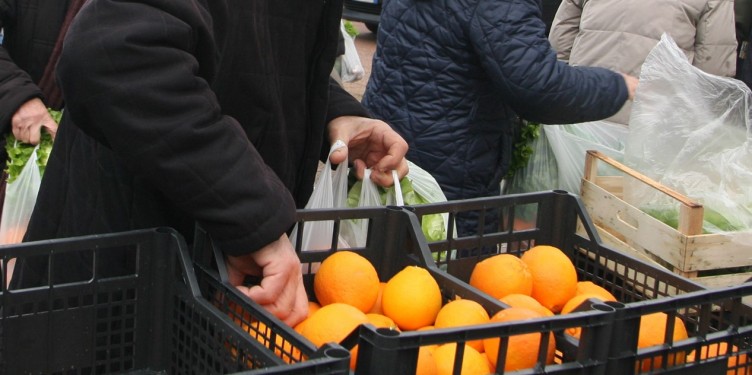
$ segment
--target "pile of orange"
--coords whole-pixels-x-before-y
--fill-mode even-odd
[[[575,266],[567,255],[554,246],[537,245],[526,251],[519,257],[509,254],[495,255],[477,263],[471,274],[469,284],[498,299],[512,308],[500,312],[520,317],[531,314],[521,314],[513,310],[520,308],[536,311],[539,316],[549,316],[555,314],[569,314],[584,306],[583,304],[590,301],[604,302],[616,300],[615,296],[604,288],[590,281],[579,280]],[[643,316],[641,320],[638,343],[638,349],[663,344],[668,315],[664,313],[656,313]],[[509,338],[509,352],[533,348],[537,350],[540,337],[527,334],[527,344],[513,343],[522,340],[522,336]],[[678,341],[688,338],[688,333],[681,319],[675,318],[673,340]],[[642,362],[642,371],[658,368],[663,364],[660,356]],[[513,363],[508,354],[505,369],[527,368],[536,362]],[[686,354],[667,355],[670,367],[684,362]],[[582,329],[573,327],[564,332],[578,338]],[[485,339],[486,349],[490,352],[497,349],[498,338],[491,348]],[[526,287],[518,287],[531,284],[530,293],[525,293]],[[511,358],[526,358],[520,354],[516,354]],[[492,320],[498,321],[501,317],[493,317]]]
[[[362,324],[400,331],[416,331],[541,318],[558,314],[569,314],[591,301],[617,301],[608,290],[589,281],[578,280],[576,269],[569,257],[556,247],[538,245],[518,256],[507,254],[494,255],[476,264],[469,281],[470,285],[498,299],[509,307],[491,316],[479,303],[468,299],[457,299],[445,302],[438,283],[427,269],[414,266],[406,267],[386,280],[381,280],[378,273],[370,261],[358,253],[346,250],[334,252],[324,259],[314,277],[313,300],[309,305],[309,317],[293,328],[317,346],[332,342],[339,343]],[[501,346],[507,347],[503,363],[504,371],[515,371],[535,366],[541,350],[545,351],[546,364],[554,363],[555,341],[553,334],[531,333],[466,341],[463,351],[461,374],[486,374],[495,371],[500,360],[498,351]],[[417,374],[437,374],[452,373],[457,343],[420,346],[417,364]],[[662,345],[667,319],[665,312],[642,316],[638,348]],[[677,318],[674,323],[674,341],[689,338],[683,321]],[[671,365],[683,363],[694,354],[666,356]],[[643,367],[661,368],[660,357],[647,360]],[[702,353],[702,357],[724,355],[726,347]],[[356,369],[357,345],[351,351],[351,369]],[[572,328],[564,332],[576,337],[580,335],[580,328]],[[747,363],[746,358],[740,359],[738,363]]]

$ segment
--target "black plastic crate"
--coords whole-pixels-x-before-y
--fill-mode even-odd
[[[643,372],[694,374],[735,373],[752,373],[752,367],[743,372],[745,366],[734,366],[726,363],[729,356],[737,358],[750,352],[752,310],[742,302],[742,297],[750,296],[752,292],[750,285],[709,291],[703,286],[660,267],[617,251],[603,245],[578,196],[562,191],[547,191],[543,192],[473,199],[409,207],[418,223],[425,215],[448,214],[447,239],[428,243],[419,231],[419,241],[435,261],[436,266],[466,283],[474,266],[478,261],[497,253],[509,253],[520,255],[535,245],[551,245],[562,249],[574,263],[580,280],[587,280],[604,287],[617,297],[620,303],[608,303],[617,310],[611,340],[600,344],[610,347],[606,374],[629,374]],[[661,312],[680,317],[689,330],[691,339],[683,341],[679,344],[672,342],[664,334],[664,346],[637,350],[637,335],[640,317],[653,312]],[[722,341],[737,347],[737,352],[710,360],[671,365],[665,360],[658,366],[649,360],[657,356],[666,358],[671,354],[697,352]],[[454,229],[456,217],[471,215],[479,220],[474,234],[458,236]],[[573,339],[559,335],[556,339],[573,343]]]
[[[398,332],[386,329],[377,329],[370,325],[363,325],[342,342],[343,347],[350,348],[359,345],[356,374],[414,374],[420,346],[447,343],[461,343],[489,337],[507,337],[513,334],[536,332],[545,334],[573,327],[583,327],[583,340],[579,342],[557,344],[557,364],[546,367],[547,373],[596,373],[606,367],[606,353],[603,346],[596,343],[607,342],[615,309],[606,305],[597,305],[591,310],[563,317],[546,318],[514,323],[497,323],[481,326],[421,331]],[[465,281],[443,271],[427,260],[431,256],[423,238],[417,235],[421,229],[414,216],[405,209],[397,207],[318,210],[302,210],[298,212],[299,230],[305,231],[307,225],[317,221],[332,221],[334,225],[329,249],[314,251],[302,251],[300,239],[295,245],[304,267],[304,279],[309,297],[314,299],[313,286],[316,266],[334,251],[351,250],[363,255],[373,263],[382,281],[386,281],[405,266],[414,265],[425,267],[438,282],[445,302],[458,297],[478,301],[492,315],[508,306],[468,285]],[[359,247],[340,247],[339,232],[344,220],[369,220],[366,245]],[[538,369],[545,363],[540,359]]]
[[[0,247],[0,256],[4,263],[13,258],[45,258],[52,263],[64,256],[78,256],[90,261],[90,277],[80,281],[63,283],[50,283],[33,288],[9,289],[2,283],[0,323],[0,374],[73,374],[148,373],[162,374],[345,373],[350,356],[340,347],[327,347],[318,351],[304,344],[297,348],[304,356],[286,361],[245,332],[228,316],[202,296],[183,238],[171,229],[152,229],[19,244]],[[126,258],[135,260],[128,270],[117,275],[103,275],[100,265],[108,261],[120,261]],[[270,325],[271,332],[284,338],[295,337],[289,327]],[[253,316],[264,316],[265,312],[249,307],[245,311]],[[47,280],[56,280],[52,267],[48,267]],[[216,289],[233,295],[234,289],[220,286]]]

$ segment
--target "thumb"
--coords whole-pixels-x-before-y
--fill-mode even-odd
[[[332,147],[335,148],[329,155],[329,160],[333,165],[337,165],[343,162],[347,162],[348,158],[348,149],[346,143],[340,140],[337,140]]]

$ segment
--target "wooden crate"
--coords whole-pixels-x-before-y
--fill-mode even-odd
[[[653,180],[597,151],[587,151],[585,169],[581,187],[581,198],[604,243],[618,250],[643,259],[648,259],[679,274],[709,287],[719,287],[739,284],[752,277],[752,245],[739,240],[743,233],[717,234],[702,234],[703,205]],[[673,228],[623,200],[624,185],[632,180],[648,186],[676,201],[679,207],[678,229]],[[600,163],[608,164],[620,173],[615,176],[598,176]]]

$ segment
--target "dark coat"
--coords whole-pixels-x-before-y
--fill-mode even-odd
[[[196,221],[211,234],[225,254],[247,254],[277,239],[294,224],[295,208],[303,206],[310,195],[318,162],[328,148],[325,125],[329,119],[342,115],[365,115],[359,103],[329,79],[336,53],[342,1],[150,0],[136,1],[92,0],[84,6],[68,33],[57,72],[66,100],[66,109],[25,240],[35,240],[161,226],[174,227],[190,240]]]
[[[508,170],[518,116],[534,122],[549,123],[574,123],[602,119],[616,112],[626,101],[628,94],[624,80],[617,73],[598,68],[570,67],[558,60],[547,39],[538,0],[389,0],[383,4],[377,47],[363,103],[376,117],[384,120],[404,136],[410,146],[407,158],[433,175],[450,200],[498,195],[500,181]]]
[[[37,97],[42,98],[42,94],[37,85],[42,76],[57,38],[69,4],[69,0],[0,0],[0,28],[4,28],[4,37],[2,47],[0,47],[0,134],[7,134],[10,130],[10,123],[12,116],[21,105],[31,99]]]

